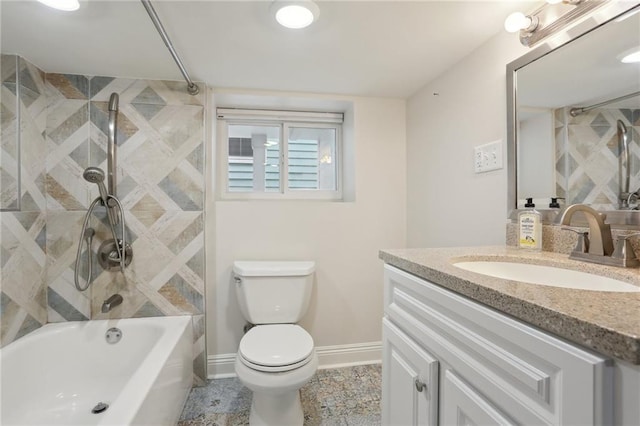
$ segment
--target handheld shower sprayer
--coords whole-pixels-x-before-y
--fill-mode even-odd
[[[108,200],[108,193],[104,184],[105,174],[100,168],[96,167],[88,167],[83,174],[83,178],[88,182],[97,184],[99,189],[100,196],[104,205],[107,206]]]
[[[116,188],[116,133],[119,97],[117,93],[112,93],[108,105],[109,116],[108,127],[107,160],[107,174],[101,169],[97,167],[89,167],[83,171],[83,178],[90,183],[95,183],[98,187],[100,196],[93,200],[85,216],[77,252],[74,277],[76,288],[80,291],[87,290],[93,279],[91,272],[91,243],[93,235],[93,229],[88,227],[90,218],[95,208],[100,204],[105,207],[108,225],[113,238],[103,241],[98,250],[98,261],[105,270],[119,270],[124,273],[125,267],[131,263],[133,252],[131,246],[126,241],[126,235],[124,211],[121,202],[117,199]],[[89,251],[88,259],[89,265],[88,270],[89,274],[86,285],[81,285],[79,281],[80,260],[84,239],[86,240]],[[117,237],[116,226],[119,222],[121,226],[121,238]],[[105,177],[109,188],[105,185]]]

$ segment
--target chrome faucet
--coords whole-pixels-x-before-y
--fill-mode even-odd
[[[104,301],[101,308],[101,312],[103,313],[107,313],[117,306],[123,303],[123,297],[119,294],[114,294]]]
[[[584,204],[574,204],[566,208],[561,217],[560,222],[563,230],[570,230],[579,234],[578,243],[570,255],[570,258],[595,263],[603,264],[612,266],[633,267],[640,266],[640,260],[637,259],[628,239],[631,237],[640,234],[633,234],[621,237],[617,239],[615,249],[614,247],[612,234],[610,225],[605,223],[606,215]],[[571,219],[576,212],[582,212],[588,223],[589,231],[587,232],[578,231],[570,227]]]

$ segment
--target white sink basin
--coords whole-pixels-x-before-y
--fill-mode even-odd
[[[485,275],[504,279],[548,286],[596,291],[621,292],[640,292],[640,287],[618,280],[578,271],[539,265],[497,261],[460,261],[452,264],[462,269]]]

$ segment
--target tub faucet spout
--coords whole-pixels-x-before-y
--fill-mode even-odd
[[[104,301],[101,308],[101,312],[103,313],[107,313],[117,306],[123,303],[123,297],[119,294],[114,294]]]

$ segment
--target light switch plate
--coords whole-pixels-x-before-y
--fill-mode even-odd
[[[476,146],[474,149],[474,169],[475,173],[481,173],[504,168],[503,167],[502,140],[496,140],[496,141],[482,145]]]

